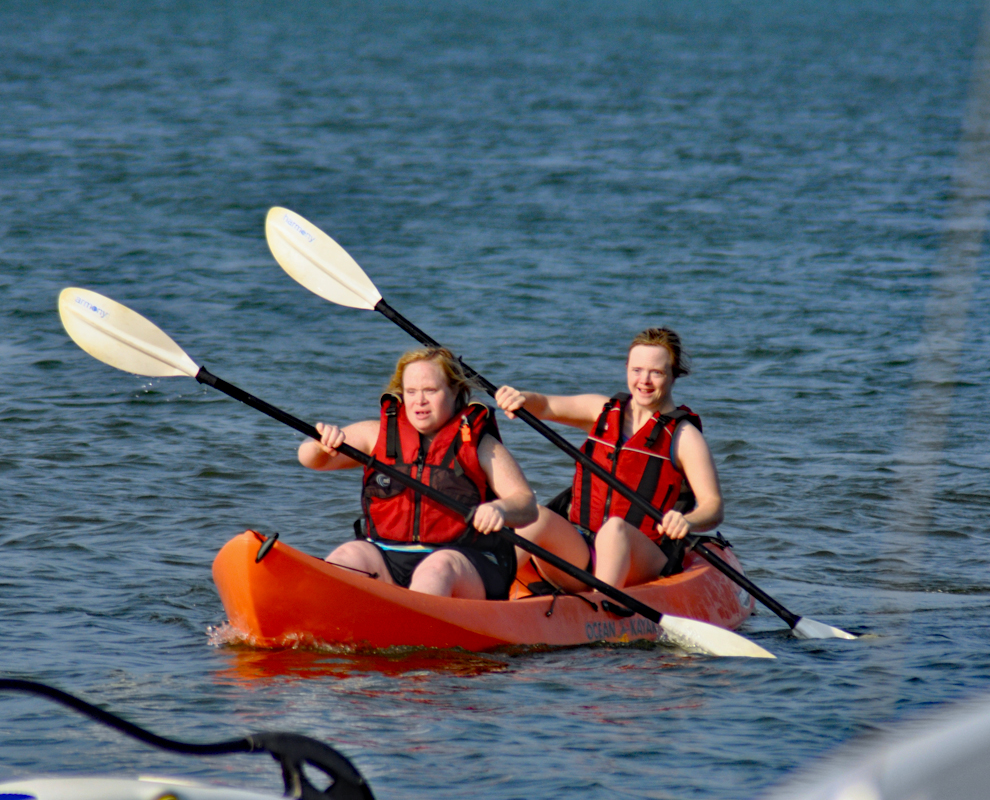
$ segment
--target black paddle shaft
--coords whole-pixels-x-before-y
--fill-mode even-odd
[[[655,623],[661,624],[662,614],[632,597],[517,534],[514,530],[503,528],[495,533],[503,539],[539,558]],[[382,473],[417,492],[463,516],[466,522],[470,522],[476,508],[465,505],[437,490],[345,443],[336,449],[343,455]],[[198,382],[206,384],[318,441],[322,438],[316,428],[225,381],[201,366],[195,377]]]
[[[582,465],[658,523],[662,521],[664,515],[647,500],[610,473],[524,408],[513,413],[563,451],[576,462]],[[747,577],[732,567],[705,547],[699,546],[697,537],[688,536],[689,544],[693,550],[714,567],[748,592],[787,623],[793,629],[802,618],[793,613],[750,581]],[[382,299],[376,304],[375,309],[423,344],[433,348],[441,345],[393,309]],[[459,359],[466,372],[483,387],[488,394],[494,397],[497,387]]]

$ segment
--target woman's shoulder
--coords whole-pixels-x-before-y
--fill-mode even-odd
[[[681,423],[685,422],[699,431],[703,430],[702,423],[700,415],[693,411],[686,405],[679,405],[665,416],[677,420],[677,427],[680,427]]]
[[[676,462],[686,452],[702,450],[708,452],[708,446],[700,427],[695,423],[701,420],[693,413],[689,416],[685,416],[678,420],[672,434],[671,446],[672,454]]]
[[[375,448],[381,426],[380,420],[374,419],[366,419],[347,425],[344,429],[348,442],[358,449],[370,454]]]

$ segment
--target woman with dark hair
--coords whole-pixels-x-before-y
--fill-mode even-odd
[[[500,441],[492,412],[485,404],[470,403],[471,384],[458,361],[445,348],[426,348],[405,353],[400,359],[382,401],[380,419],[358,422],[342,428],[318,423],[321,440],[308,440],[299,446],[299,460],[304,466],[322,471],[358,467],[357,463],[336,450],[344,442],[475,508],[470,521],[366,466],[362,497],[363,517],[356,540],[339,546],[326,558],[328,562],[370,574],[384,581],[428,594],[474,599],[505,599],[517,569],[514,548],[496,537],[484,536],[506,526],[527,526],[537,519],[535,497],[518,465]]]
[[[497,390],[496,401],[510,419],[522,407],[540,419],[574,426],[590,434],[583,447],[585,454],[647,499],[664,515],[659,525],[578,463],[572,487],[569,510],[562,503],[558,513],[540,505],[538,521],[516,532],[579,567],[587,566],[600,579],[618,588],[648,581],[677,565],[668,562],[680,553],[670,545],[690,533],[713,530],[723,520],[723,503],[716,466],[701,431],[701,420],[685,406],[674,405],[672,391],[676,378],[689,372],[677,334],[668,328],[651,328],[638,335],[630,345],[626,361],[627,391],[610,398],[595,394],[558,396],[519,391],[506,385]],[[587,589],[581,582],[534,558],[534,564],[548,581],[572,592]],[[521,561],[529,555],[516,553]]]

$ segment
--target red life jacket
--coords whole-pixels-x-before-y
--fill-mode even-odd
[[[629,393],[619,393],[606,403],[582,449],[584,453],[647,500],[663,514],[677,503],[683,486],[687,485],[683,474],[673,466],[670,453],[673,434],[679,422],[685,419],[701,430],[701,419],[684,405],[665,416],[658,412],[627,441],[620,444],[623,415],[630,399]],[[661,539],[654,520],[578,463],[573,483],[570,521],[595,533],[609,516],[619,516],[659,543]]]
[[[478,459],[478,445],[486,432],[500,438],[489,406],[479,403],[472,403],[455,415],[436,433],[426,450],[423,446],[425,440],[408,420],[401,399],[386,393],[382,398],[381,425],[373,456],[384,464],[391,465],[468,506],[474,507],[494,497]],[[460,540],[459,544],[471,545],[481,536],[458,514],[366,466],[362,499],[366,535],[371,539],[430,544],[447,544]]]

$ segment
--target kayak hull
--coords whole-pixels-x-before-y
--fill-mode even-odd
[[[265,536],[248,530],[227,542],[213,563],[213,577],[237,641],[256,647],[341,646],[357,650],[402,647],[460,648],[475,652],[513,645],[571,646],[596,642],[620,643],[657,639],[661,628],[638,614],[624,618],[601,607],[606,598],[597,591],[556,597],[543,596],[499,601],[469,600],[431,596],[400,588],[330,564],[277,541],[259,563],[255,560]],[[754,611],[754,599],[702,559],[689,552],[683,573],[623,590],[649,606],[665,613],[699,620],[734,630]],[[742,569],[732,552],[715,547],[715,552],[737,570]]]

